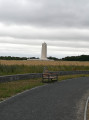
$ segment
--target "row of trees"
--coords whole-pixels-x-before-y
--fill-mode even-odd
[[[0,60],[21,60],[34,59],[40,59],[37,57],[38,58],[34,57],[28,57],[30,58],[24,57],[18,57],[6,56],[0,56]],[[49,58],[48,56],[48,59],[53,60],[60,60],[58,58],[50,56]]]
[[[0,60],[21,60],[34,59],[40,59],[37,57],[38,58],[34,57],[18,57],[6,56],[0,56]]]
[[[61,59],[64,61],[89,61],[89,55],[82,55],[80,56],[71,56],[69,58],[69,56]]]
[[[64,58],[60,59],[59,59],[55,57],[51,57],[53,56],[48,57],[48,59],[53,60],[60,61],[58,60],[67,61],[89,61],[89,55],[83,55],[79,56],[68,56]],[[21,60],[34,59],[40,59],[37,57],[38,58],[34,57],[28,57],[30,58],[24,57],[18,57],[4,56],[0,56],[0,60]]]
[[[51,57],[51,56],[47,58],[50,59],[60,61],[60,60],[65,61],[89,61],[89,55],[82,55],[80,56],[68,56],[64,58],[60,59],[59,59],[55,57]]]
[[[40,58],[32,57],[29,58],[25,57],[17,57],[5,56],[0,56],[0,60],[21,60],[34,59],[38,59]]]
[[[17,57],[5,56],[0,56],[0,60],[27,60],[27,58],[25,57]]]
[[[51,57],[47,57],[48,59],[53,60],[61,60],[55,57],[49,56]]]

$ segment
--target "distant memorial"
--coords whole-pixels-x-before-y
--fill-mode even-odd
[[[39,59],[26,59],[29,60],[45,60],[54,61],[52,60],[47,59],[47,45],[44,41],[44,43],[42,43],[41,54],[41,58]]]
[[[47,45],[44,41],[44,43],[42,43],[41,56],[41,60],[47,60]]]

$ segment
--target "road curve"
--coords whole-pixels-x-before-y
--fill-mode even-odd
[[[80,77],[82,78],[69,79],[61,82],[57,82],[49,84],[45,86],[39,87],[35,89],[30,90],[26,92],[11,98],[5,101],[0,103],[0,120],[83,120],[84,116],[84,111],[85,105],[87,98],[89,95],[89,77]]]

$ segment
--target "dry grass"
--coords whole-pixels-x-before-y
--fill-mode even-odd
[[[89,62],[84,62],[72,61],[74,62],[70,61],[47,61],[31,60],[0,60],[0,75],[9,75],[18,74],[33,73],[42,73],[44,69],[45,66],[47,66],[48,70],[51,71],[69,71],[84,70],[89,70]]]
[[[46,65],[44,66],[50,65],[54,65],[55,66],[56,65],[65,66],[63,65],[68,66],[72,66],[70,65],[77,66],[89,66],[89,62],[88,61],[86,62],[72,61],[41,61],[37,60],[39,61],[35,60],[34,61],[32,60],[0,60],[0,64],[9,65]]]

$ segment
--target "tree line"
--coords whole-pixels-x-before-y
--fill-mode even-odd
[[[63,61],[89,61],[89,55],[83,55],[79,56],[68,56],[64,58],[60,59],[55,57],[49,56],[51,57],[47,57],[48,59],[58,61],[62,60]],[[39,57],[35,58],[37,57],[19,57],[5,56],[0,56],[0,60],[21,60],[34,59],[39,59]]]
[[[68,56],[64,58],[61,59],[64,61],[89,61],[89,55],[82,55],[80,56]]]
[[[5,56],[0,56],[0,60],[27,60],[27,58],[25,57],[17,57]]]

